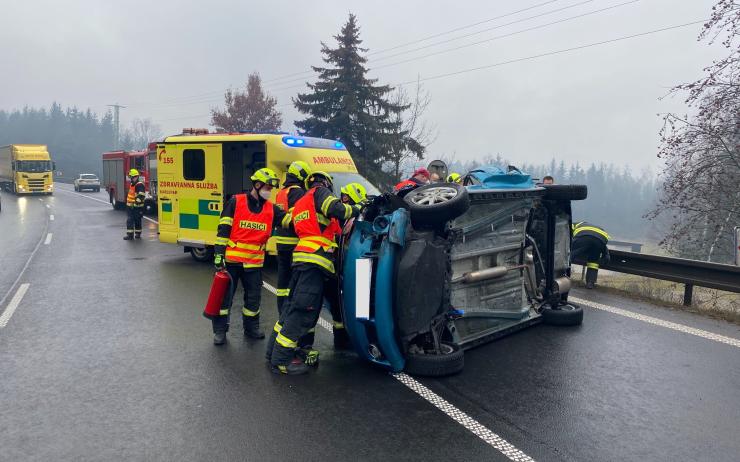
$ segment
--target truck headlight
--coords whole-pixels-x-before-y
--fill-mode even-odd
[[[46,188],[47,191],[51,191],[53,189],[53,185],[47,185]]]

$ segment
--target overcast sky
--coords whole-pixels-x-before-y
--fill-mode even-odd
[[[208,127],[210,108],[221,104],[224,88],[243,85],[249,72],[259,71],[283,112],[285,130],[294,130],[292,123],[299,116],[290,104],[311,65],[320,64],[320,40],[331,44],[350,11],[358,16],[365,47],[369,47],[371,74],[383,83],[396,84],[574,47],[705,19],[714,0],[635,0],[571,0],[483,1],[330,1],[298,2],[276,1],[59,1],[9,0],[2,3],[3,25],[0,30],[0,109],[48,105],[53,101],[104,112],[107,104],[118,103],[129,106],[121,112],[124,125],[135,117],[152,118],[168,135],[186,127]],[[629,40],[423,81],[433,100],[426,118],[437,127],[438,137],[429,150],[431,158],[440,155],[468,159],[499,153],[515,163],[547,162],[552,158],[573,162],[605,161],[636,168],[657,167],[655,156],[660,124],[657,112],[684,111],[681,98],[658,101],[671,85],[698,77],[702,67],[724,51],[696,41],[700,24]],[[381,68],[386,65],[485,40],[485,43]],[[567,18],[611,7],[615,8],[574,19]],[[517,32],[560,20],[566,21],[525,32]],[[527,11],[494,19],[536,5]]]

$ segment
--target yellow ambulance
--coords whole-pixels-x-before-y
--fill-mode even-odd
[[[359,174],[349,153],[340,141],[290,135],[283,133],[238,133],[234,134],[210,133],[204,129],[185,129],[182,134],[168,137],[157,145],[156,158],[159,223],[159,241],[182,245],[196,260],[205,261],[211,259],[221,210],[226,201],[233,195],[251,189],[251,175],[260,168],[269,167],[284,178],[289,164],[297,160],[305,161],[315,170],[325,171],[333,175],[335,193],[339,195],[339,189],[346,184],[356,182],[363,184],[369,194],[379,194],[378,190]],[[275,247],[271,239],[267,250],[273,254]],[[273,200],[278,192],[273,189]]]

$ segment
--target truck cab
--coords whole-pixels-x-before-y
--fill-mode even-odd
[[[54,182],[53,178],[54,166],[46,145],[14,144],[0,147],[0,179],[5,189],[18,194],[32,194],[36,193],[49,195],[53,194]]]

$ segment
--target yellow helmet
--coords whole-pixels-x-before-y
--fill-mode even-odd
[[[462,179],[461,175],[453,172],[449,174],[446,180],[449,183],[461,183]]]
[[[328,185],[329,189],[333,189],[333,180],[332,176],[328,173],[323,171],[317,171],[312,173],[307,177],[305,181],[306,189],[310,188],[311,184],[315,181],[323,178],[328,181]]]
[[[313,172],[307,162],[303,161],[293,161],[290,165],[287,172],[295,176],[300,180],[305,181],[308,176]]]
[[[257,181],[267,184],[273,187],[279,187],[279,179],[276,173],[272,169],[266,168],[262,168],[258,170],[250,177],[252,181],[256,182]]]
[[[346,194],[355,204],[359,204],[364,202],[367,200],[366,189],[364,186],[359,183],[350,183],[341,188],[341,193]]]
[[[128,176],[139,176],[140,174],[138,170],[133,168],[131,169],[130,170]]]

